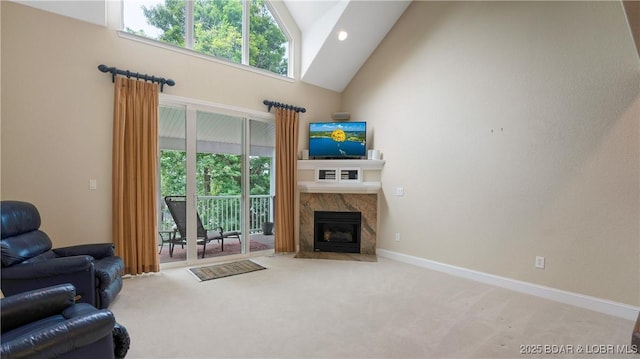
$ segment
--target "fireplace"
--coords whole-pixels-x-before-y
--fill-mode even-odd
[[[376,249],[377,207],[377,194],[337,193],[314,193],[300,192],[300,231],[299,252],[315,252],[314,238],[315,236],[315,212],[319,211],[332,212],[359,212],[361,216],[361,223],[359,227],[360,245],[359,251],[354,252],[366,255],[375,255]]]
[[[314,251],[325,252],[360,253],[361,241],[361,227],[362,217],[361,212],[318,211],[314,211]]]
[[[321,248],[325,244],[333,245],[337,243],[320,241],[320,248],[316,247],[317,228],[314,222],[315,212],[319,211],[348,212],[360,212],[360,223],[355,228],[359,248],[354,249],[352,253],[344,254],[358,254],[362,257],[376,255],[376,242],[378,223],[378,197],[381,191],[381,174],[385,160],[360,160],[351,159],[347,160],[298,160],[299,213],[298,222],[299,226],[298,253],[313,253],[319,257],[325,256],[321,251],[333,251],[337,249],[326,249]],[[319,170],[333,169],[338,173],[345,171],[358,170],[358,181],[336,176],[335,180],[320,179]]]

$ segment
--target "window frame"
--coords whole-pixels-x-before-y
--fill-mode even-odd
[[[250,23],[250,12],[251,0],[241,0],[243,5],[242,20],[242,58],[240,63],[216,56],[203,53],[193,50],[194,38],[194,0],[185,0],[185,46],[183,47],[172,44],[151,38],[127,32],[125,29],[124,14],[124,5],[120,9],[120,25],[117,32],[119,37],[144,43],[158,47],[175,51],[185,54],[243,69],[281,79],[294,79],[294,68],[295,60],[294,47],[294,40],[287,26],[272,4],[270,0],[263,0],[265,5],[281,31],[287,40],[288,45],[287,62],[287,74],[281,74],[268,70],[249,65],[250,38],[249,33],[251,27],[246,25]]]

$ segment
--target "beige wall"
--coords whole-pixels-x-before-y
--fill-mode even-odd
[[[343,94],[342,108],[355,119],[368,121],[374,146],[385,154],[378,247],[470,269],[638,306],[640,302],[640,127],[640,66],[620,2],[413,2]],[[545,270],[534,269],[535,255],[547,258]],[[395,197],[395,187],[405,187],[405,197]],[[401,242],[394,241],[394,233],[401,233]]]
[[[16,199],[33,202],[40,210],[43,220],[42,226],[57,246],[86,242],[111,241],[111,168],[113,85],[109,75],[97,71],[97,65],[102,64],[166,77],[176,80],[176,87],[165,87],[165,93],[259,111],[267,111],[261,101],[268,99],[306,107],[309,111],[301,116],[303,125],[313,119],[328,119],[332,112],[339,110],[339,94],[301,83],[287,81],[145,44],[121,38],[113,30],[35,9],[11,2],[1,1],[2,11],[2,129],[1,134],[2,200]],[[88,181],[92,178],[97,179],[98,190],[89,192]]]
[[[43,213],[43,227],[58,245],[111,240],[110,202],[112,87],[109,77],[95,69],[99,63],[171,77],[178,83],[165,91],[170,94],[263,111],[262,99],[273,99],[307,107],[309,111],[302,116],[300,149],[306,147],[306,123],[312,120],[328,120],[333,111],[351,111],[353,119],[368,121],[373,144],[385,155],[378,247],[463,267],[640,306],[640,192],[639,97],[640,68],[619,2],[591,3],[458,3],[414,2],[342,96],[308,85],[280,80],[121,38],[111,30],[2,0],[1,8],[1,198],[33,201]],[[532,266],[536,255],[546,256],[547,268],[539,271]],[[90,177],[98,179],[98,191],[87,190]],[[405,188],[405,197],[393,196],[398,185]],[[401,233],[401,242],[393,241],[395,232]]]

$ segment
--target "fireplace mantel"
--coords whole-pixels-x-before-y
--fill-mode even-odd
[[[385,162],[384,160],[298,160],[298,188],[301,193],[343,193],[366,194],[377,194],[381,188],[381,172]],[[325,175],[327,171],[331,175]]]
[[[346,159],[337,159],[333,160],[298,160],[298,170],[304,170],[320,168],[331,167],[340,167],[344,168],[349,167],[358,167],[369,170],[374,170],[381,171],[384,165],[385,161],[383,160],[368,160]]]

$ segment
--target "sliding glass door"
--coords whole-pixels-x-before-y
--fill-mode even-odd
[[[274,123],[254,120],[249,120],[250,143],[249,154],[249,176],[248,180],[249,194],[249,217],[250,251],[270,250],[274,248],[274,207],[275,185],[275,128]]]
[[[243,253],[241,244],[244,237],[243,225],[242,166],[243,154],[242,147],[244,118],[207,111],[199,110],[196,113],[196,182],[196,203],[197,211],[200,221],[198,225],[199,250],[205,249],[204,256],[201,252],[199,258],[203,258]]]
[[[159,228],[158,237],[160,263],[177,262],[186,262],[186,248],[182,236],[186,236],[184,225],[186,224],[186,216],[183,220],[178,217],[182,216],[176,211],[170,211],[167,202],[172,198],[186,198],[187,190],[187,145],[186,138],[187,114],[185,106],[160,106],[159,113],[159,184],[158,217]]]
[[[199,103],[190,103],[182,99],[176,100],[166,98],[161,100],[160,119],[160,144],[159,159],[160,163],[159,254],[161,263],[180,262],[194,263],[205,260],[214,260],[222,257],[247,255],[254,251],[273,250],[273,236],[274,150],[275,138],[273,121],[268,114],[256,114]]]

